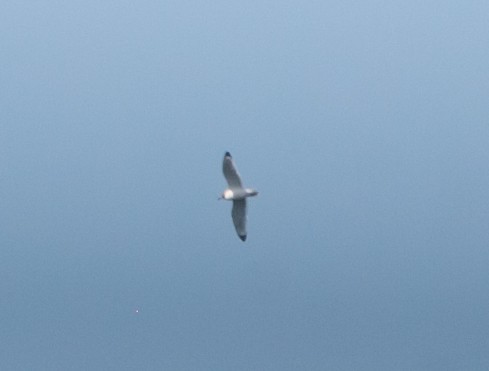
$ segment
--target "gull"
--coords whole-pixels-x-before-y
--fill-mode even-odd
[[[219,200],[222,199],[230,201],[233,201],[232,213],[232,217],[235,228],[240,240],[245,241],[247,236],[246,225],[247,220],[246,211],[246,198],[249,197],[255,196],[259,193],[255,189],[249,188],[243,188],[241,178],[237,170],[231,155],[229,152],[226,152],[223,161],[223,173],[228,184],[228,188],[224,190]]]

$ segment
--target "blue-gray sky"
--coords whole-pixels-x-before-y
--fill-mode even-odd
[[[3,370],[484,370],[489,368],[489,5],[488,1],[149,1],[74,1],[3,1],[0,7],[0,357]],[[225,151],[231,151],[247,186],[257,187],[261,195],[250,201],[248,241],[241,243],[232,226],[229,203],[215,201],[225,186],[220,164]]]

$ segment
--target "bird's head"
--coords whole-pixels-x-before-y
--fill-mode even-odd
[[[232,190],[230,189],[226,189],[220,196],[218,199],[219,200],[223,199],[226,200],[232,200],[234,196],[234,194]]]

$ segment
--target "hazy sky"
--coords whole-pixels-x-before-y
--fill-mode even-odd
[[[149,1],[33,1],[21,0],[0,2],[0,363],[3,370],[488,370],[489,366],[489,1]],[[220,165],[225,151],[231,152],[247,186],[258,188],[260,195],[249,202],[248,240],[243,244],[236,235],[231,220],[231,203],[216,200],[225,187]]]

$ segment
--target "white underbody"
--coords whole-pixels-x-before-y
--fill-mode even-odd
[[[233,200],[240,200],[249,197],[255,196],[259,193],[255,190],[250,188],[237,188],[231,189],[229,188],[224,191],[223,195],[223,199],[232,201]]]

